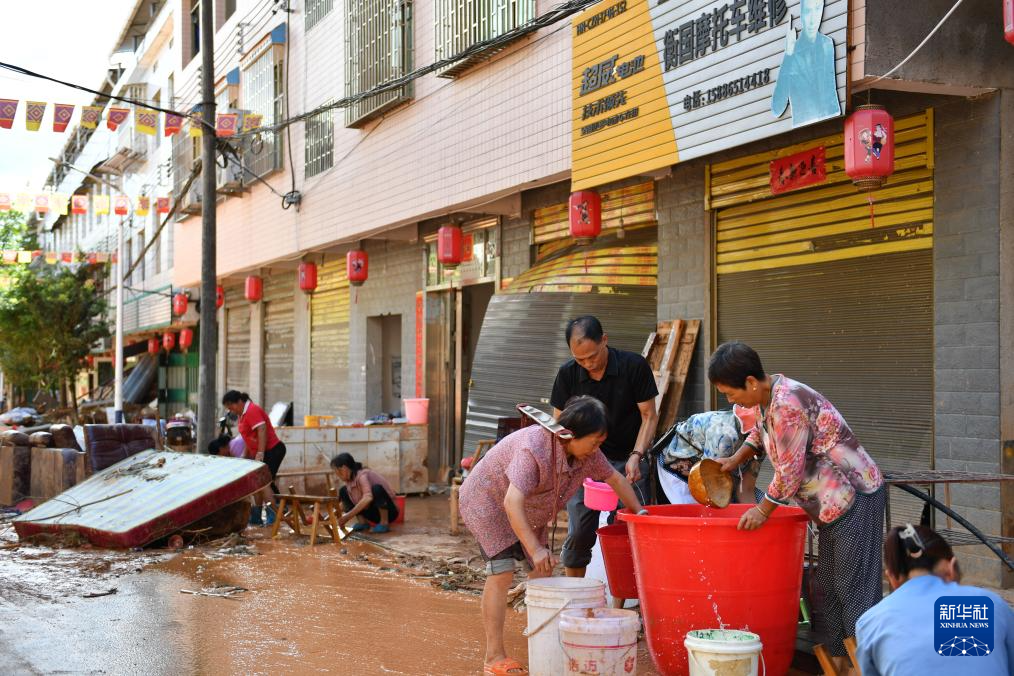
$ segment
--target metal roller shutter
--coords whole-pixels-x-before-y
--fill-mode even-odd
[[[498,417],[516,415],[516,403],[529,403],[547,411],[552,410],[548,402],[558,367],[572,356],[563,338],[567,321],[583,314],[597,315],[602,321],[611,346],[640,353],[656,322],[657,245],[652,241],[617,248],[615,240],[610,245],[588,251],[581,250],[538,264],[513,280],[507,292],[494,295],[487,308],[475,354],[467,412],[464,449],[474,449],[478,440],[495,438]]]
[[[338,418],[348,418],[349,403],[347,395],[348,377],[349,323],[350,300],[349,287],[344,260],[328,261],[318,268],[318,286],[311,298],[311,391],[310,412],[315,415],[332,415]]]
[[[277,402],[291,403],[293,399],[294,339],[294,310],[295,276],[290,272],[282,272],[266,278],[264,284],[264,404],[267,411]]]
[[[769,373],[782,372],[809,385],[826,395],[845,416],[858,438],[885,471],[931,468],[933,455],[932,111],[896,122],[896,172],[875,196],[876,227],[871,226],[869,203],[844,176],[842,140],[840,134],[772,153],[764,153],[711,166],[709,177],[711,207],[716,211],[717,341],[742,340],[757,349]],[[767,186],[769,160],[818,145],[826,146],[827,181],[819,186],[772,197]],[[894,492],[891,507],[898,516],[917,517],[919,504]]]
[[[250,362],[250,304],[244,297],[243,287],[235,287],[226,290],[225,297],[226,350],[225,389],[247,392],[249,388]]]

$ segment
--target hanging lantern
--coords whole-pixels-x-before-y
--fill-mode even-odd
[[[362,285],[368,279],[368,256],[366,251],[359,249],[348,251],[347,258],[347,274],[350,284],[357,287]]]
[[[175,334],[168,332],[163,335],[162,346],[167,352],[171,352],[174,347],[176,342],[175,338]]]
[[[94,355],[90,354],[86,357],[87,364],[89,368],[94,368],[95,363],[95,359]]]
[[[571,194],[569,201],[569,217],[570,233],[578,245],[590,245],[602,231],[601,210],[601,197],[596,191],[579,191]]]
[[[157,355],[160,349],[159,339],[153,337],[148,340],[148,345],[147,350],[148,354],[153,355]]]
[[[219,284],[216,288],[216,309],[220,309],[224,304],[224,288]]]
[[[180,292],[175,294],[172,299],[172,305],[173,315],[181,316],[187,313],[189,297],[184,293]]]
[[[299,288],[303,291],[309,293],[314,291],[317,286],[317,267],[315,263],[311,262],[302,262],[298,268],[298,276]]]
[[[182,352],[186,353],[193,343],[193,330],[189,328],[185,328],[180,331],[179,338],[179,345]]]
[[[446,225],[439,228],[437,242],[437,257],[440,264],[447,268],[456,268],[462,261],[464,256],[463,245],[463,238],[461,228],[455,225]]]
[[[245,298],[250,302],[257,302],[261,300],[263,293],[263,286],[262,277],[251,275],[246,278],[245,287]]]
[[[1014,46],[1014,0],[1003,0],[1003,11],[1005,35],[1005,39]]]
[[[844,144],[845,173],[849,176],[858,189],[868,191],[880,189],[894,170],[894,129],[893,118],[882,106],[870,104],[858,107],[853,114],[848,117],[845,123]]]

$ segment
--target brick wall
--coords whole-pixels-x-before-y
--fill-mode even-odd
[[[935,449],[936,468],[980,472],[1000,471],[999,414],[999,199],[1000,95],[938,106],[935,117],[934,295],[935,309]],[[996,485],[953,486],[951,490],[952,506],[979,528],[990,534],[1000,534],[1000,488]],[[961,548],[962,563],[969,580],[997,584],[1001,571],[999,561],[983,547]]]
[[[708,384],[706,378],[706,361],[709,354],[710,338],[710,282],[709,223],[704,210],[704,164],[694,161],[674,166],[672,174],[656,182],[659,244],[658,257],[658,316],[660,320],[675,319],[702,319],[702,324],[678,416],[683,417],[706,409],[709,405]]]
[[[391,314],[401,315],[401,354],[402,372],[401,377],[403,397],[414,392],[415,374],[415,295],[422,287],[424,271],[422,246],[418,243],[407,243],[372,240],[364,246],[369,255],[369,280],[357,290],[351,291],[355,300],[350,310],[350,338],[348,400],[350,404],[350,414],[353,419],[362,419],[377,414],[380,410],[367,410],[367,401],[378,398],[376,394],[368,391],[368,383],[374,370],[380,367],[380,355],[371,350],[367,339],[368,318]]]

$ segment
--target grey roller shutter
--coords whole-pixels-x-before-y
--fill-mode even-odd
[[[293,399],[294,339],[294,295],[296,291],[294,272],[281,272],[264,279],[264,406],[268,410],[277,402],[291,403]]]
[[[328,261],[318,268],[318,286],[311,298],[311,330],[310,334],[311,364],[310,380],[311,386],[310,413],[314,415],[329,415],[348,420],[348,363],[350,295],[344,260]]]
[[[250,303],[244,298],[242,286],[226,289],[225,305],[226,341],[226,359],[225,386],[226,390],[236,390],[246,393],[249,389],[250,361]]]

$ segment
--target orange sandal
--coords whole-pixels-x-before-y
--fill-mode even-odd
[[[484,676],[509,676],[524,675],[529,673],[528,669],[514,658],[507,657],[490,664],[484,664],[484,668],[483,672]]]

